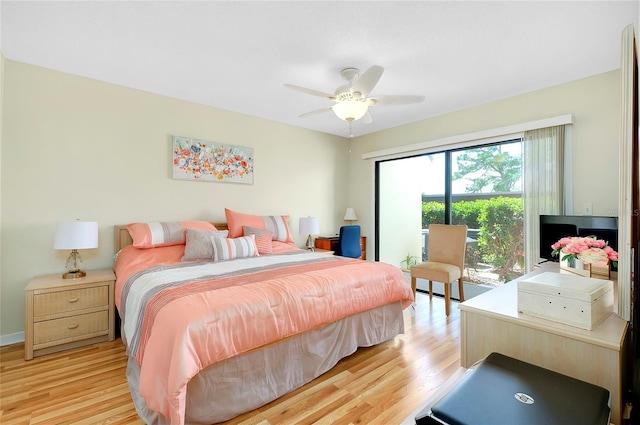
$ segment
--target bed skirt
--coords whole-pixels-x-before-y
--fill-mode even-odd
[[[339,360],[355,352],[358,347],[368,347],[387,341],[404,332],[403,312],[400,302],[395,302],[341,320],[270,345],[211,365],[203,370],[190,381],[187,387],[186,424],[209,424],[223,422],[264,405],[309,382],[334,367]],[[145,401],[138,393],[138,380],[140,368],[131,356],[128,361],[127,376],[134,404],[139,416],[148,424],[166,425],[170,423],[166,417],[147,408]]]

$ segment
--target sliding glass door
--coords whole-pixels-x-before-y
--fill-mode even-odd
[[[426,259],[426,241],[427,236],[423,228],[424,207],[422,194],[427,193],[443,205],[445,189],[445,163],[444,152],[430,155],[419,156],[397,160],[378,163],[377,180],[378,203],[376,217],[378,224],[378,260],[397,265],[405,269],[413,262],[421,262]]]
[[[377,259],[406,268],[412,259],[419,262],[428,260],[428,227],[430,223],[465,224],[469,227],[464,281],[495,286],[523,274],[524,243],[522,185],[522,144],[519,139],[498,144],[433,153],[412,157],[381,161],[376,164],[376,184]]]

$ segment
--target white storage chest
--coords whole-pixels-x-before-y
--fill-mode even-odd
[[[593,329],[613,311],[613,281],[591,278],[570,274],[546,272],[518,282],[518,312],[589,330]]]

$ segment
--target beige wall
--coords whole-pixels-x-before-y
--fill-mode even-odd
[[[78,218],[100,222],[100,248],[83,252],[87,269],[112,266],[112,225],[142,220],[178,220],[186,218],[224,220],[224,207],[260,214],[290,213],[299,246],[305,238],[297,235],[297,217],[311,215],[320,217],[321,233],[334,233],[341,223],[346,205],[355,207],[373,259],[373,211],[374,190],[372,161],[360,159],[363,153],[573,113],[574,204],[578,210],[585,202],[592,202],[594,214],[616,214],[618,186],[619,71],[615,71],[353,139],[350,150],[345,139],[57,72],[6,60],[2,72],[4,82],[0,154],[1,190],[0,205],[1,258],[0,287],[1,300],[0,335],[6,341],[23,330],[24,286],[33,275],[62,272],[67,253],[52,250],[55,228],[60,221]],[[170,178],[170,141],[173,134],[254,147],[256,160],[254,186],[176,181]]]
[[[99,221],[99,249],[81,252],[87,269],[113,267],[113,225],[137,221],[159,221],[189,219],[224,221],[224,208],[259,214],[291,214],[291,229],[302,247],[305,237],[297,235],[299,216],[319,216],[321,233],[333,234],[342,222],[346,201],[345,181],[348,168],[348,144],[346,139],[105,83],[7,60],[4,64],[4,90],[1,211],[1,334],[7,340],[24,330],[24,287],[33,275],[62,273],[68,252],[53,250],[53,238],[59,221],[78,219]],[[255,154],[255,183],[251,185],[178,181],[171,179],[171,138],[173,134],[251,147]]]
[[[620,74],[617,70],[588,78],[506,99],[356,138],[352,142],[349,169],[350,177],[349,204],[356,208],[359,214],[359,222],[363,227],[363,233],[369,235],[367,251],[374,257],[374,175],[373,160],[362,160],[362,154],[379,150],[477,132],[571,113],[575,119],[572,128],[573,202],[575,214],[581,214],[584,203],[593,203],[593,215],[618,215],[618,149],[620,106]]]

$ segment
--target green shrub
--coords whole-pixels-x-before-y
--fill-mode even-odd
[[[476,200],[472,201],[460,201],[453,204],[452,209],[452,224],[458,224],[465,223],[471,229],[479,229],[480,225],[479,218],[482,211],[485,207],[487,200]]]
[[[444,204],[439,202],[422,202],[422,228],[424,229],[428,228],[429,224],[444,224],[445,222],[444,216],[445,212],[444,208]]]
[[[463,201],[455,202],[452,207],[452,224],[466,223],[470,229],[480,229],[479,217],[481,213],[485,208],[485,205],[488,200],[476,200],[472,201]],[[429,224],[445,224],[445,214],[444,203],[432,201],[430,202],[423,202],[422,207],[422,227],[427,229]]]
[[[455,202],[452,206],[452,224],[466,223],[470,229],[479,229],[478,248],[468,257],[467,265],[473,267],[479,262],[483,261],[493,265],[501,280],[510,280],[517,275],[513,270],[516,264],[522,265],[524,259],[523,202],[521,198],[499,197],[495,198]],[[423,228],[428,228],[429,224],[443,224],[445,220],[444,202],[423,202],[422,209],[422,222]]]
[[[522,199],[518,198],[497,197],[489,200],[480,216],[480,230],[478,244],[485,260],[494,266],[501,280],[510,280],[518,276],[514,271],[514,265],[523,263],[524,257],[524,236],[523,217],[524,209]]]

